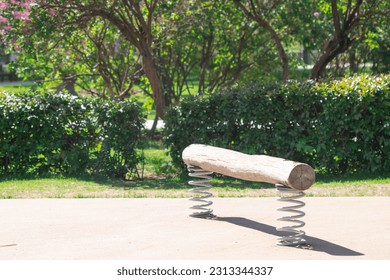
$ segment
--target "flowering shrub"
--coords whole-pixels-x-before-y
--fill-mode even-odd
[[[10,44],[17,52],[20,48],[17,42],[17,38],[13,36],[11,30],[16,27],[21,29],[27,31],[26,26],[24,26],[25,23],[30,22],[30,15],[31,7],[34,5],[35,1],[29,0],[16,1],[14,0],[8,0],[0,2],[0,42],[4,44],[6,41],[6,34]]]

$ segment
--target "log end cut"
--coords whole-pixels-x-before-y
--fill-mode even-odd
[[[298,190],[305,190],[311,187],[313,184],[315,180],[315,172],[312,167],[306,164],[300,163],[293,168],[288,178],[288,185],[292,188]]]

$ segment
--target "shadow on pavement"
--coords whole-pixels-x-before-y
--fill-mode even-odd
[[[304,249],[327,253],[331,255],[338,256],[361,256],[365,254],[353,250],[330,242],[325,240],[310,236],[306,235],[305,237],[307,244],[300,246],[296,246],[296,248]],[[227,222],[235,225],[244,227],[252,229],[276,236],[283,236],[282,232],[277,231],[275,227],[244,218],[240,217],[218,217],[213,220]]]

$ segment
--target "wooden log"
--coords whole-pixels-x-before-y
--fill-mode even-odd
[[[193,144],[184,149],[182,156],[183,161],[188,165],[197,166],[205,170],[235,178],[249,181],[264,182],[275,184],[282,184],[296,190],[306,190],[315,182],[315,173],[312,167],[304,163],[296,162],[281,158],[262,155],[249,155],[235,151],[206,145],[197,144]]]

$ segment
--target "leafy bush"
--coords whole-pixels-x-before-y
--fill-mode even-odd
[[[346,79],[342,81],[326,84],[322,84],[315,88],[320,93],[326,98],[323,106],[325,114],[321,115],[319,128],[316,130],[317,134],[316,152],[318,156],[318,160],[317,165],[336,172],[373,171],[388,171],[390,167],[390,99],[389,76],[373,77],[361,76],[359,77]]]
[[[78,174],[85,172],[94,172],[111,176],[125,177],[127,172],[135,170],[137,164],[141,159],[136,153],[135,148],[139,140],[143,121],[140,109],[137,105],[129,102],[108,102],[104,100],[93,100],[65,94],[40,94],[35,92],[20,94],[1,94],[0,99],[0,174],[32,174],[55,173]]]
[[[201,143],[228,148],[251,154],[266,154],[308,163],[319,170],[335,173],[355,172],[359,170],[370,171],[384,171],[390,168],[390,95],[388,76],[376,77],[361,76],[327,83],[315,83],[311,81],[300,83],[291,81],[285,84],[271,84],[265,85],[253,84],[237,89],[229,90],[208,96],[191,97],[169,111],[166,117],[165,124],[166,133],[165,140],[174,162],[178,166],[182,166],[181,153],[186,146],[193,143]]]
[[[141,115],[140,109],[135,103],[112,101],[108,101],[97,104],[95,111],[97,118],[97,126],[99,129],[100,148],[92,170],[98,173],[105,173],[121,177],[125,177],[128,172],[137,173],[137,164],[144,158],[138,154],[136,148],[138,147],[141,136],[141,128],[143,127],[144,119]]]

